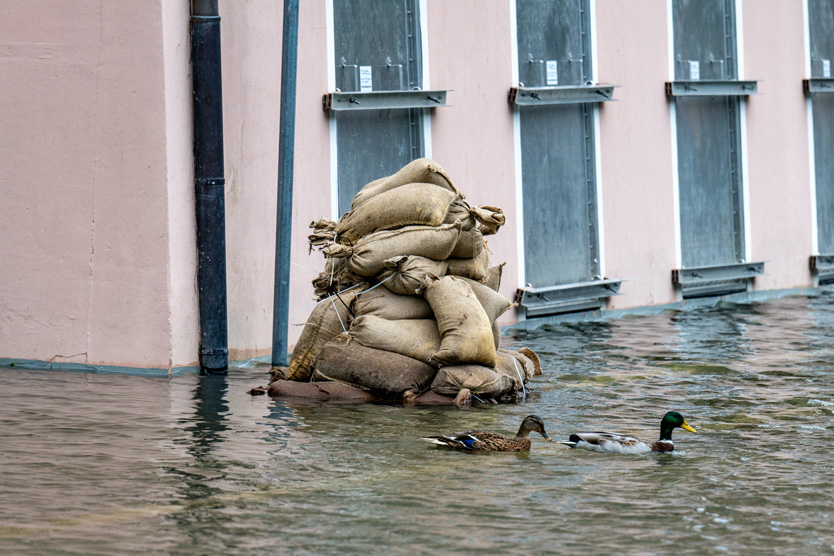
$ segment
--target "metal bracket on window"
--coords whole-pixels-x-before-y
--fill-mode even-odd
[[[508,99],[510,104],[529,106],[534,105],[561,104],[592,103],[613,100],[613,89],[620,85],[604,84],[593,84],[582,86],[519,87],[510,88]]]
[[[810,266],[816,275],[820,284],[829,284],[834,283],[834,255],[824,255],[815,255],[810,257]]]
[[[756,277],[764,275],[764,262],[754,262],[752,263],[743,263],[697,267],[692,267],[672,270],[672,280],[675,285],[680,286],[684,298],[715,296],[746,291],[748,282]]]
[[[518,289],[515,296],[515,301],[526,318],[573,312],[599,309],[603,304],[605,299],[619,294],[619,290],[622,280],[611,280],[605,279],[593,281],[546,287],[523,287]]]
[[[362,92],[333,92],[325,94],[322,99],[324,111],[369,110],[398,109],[425,108],[445,107],[447,90],[432,90],[428,91],[414,90],[412,91],[384,91]]]
[[[690,96],[745,96],[757,94],[757,81],[719,80],[707,80],[703,81],[674,81],[665,83],[665,89],[667,97]]]
[[[803,80],[803,90],[806,94],[825,93],[834,93],[834,78],[812,78]]]

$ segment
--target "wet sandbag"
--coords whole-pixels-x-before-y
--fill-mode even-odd
[[[490,367],[495,366],[495,348],[491,322],[483,307],[467,282],[451,275],[440,278],[427,277],[420,291],[433,310],[441,338],[440,348],[432,359],[438,366],[466,364],[478,364]]]
[[[433,357],[441,347],[441,339],[437,324],[433,319],[412,319],[388,320],[369,315],[355,318],[348,332],[350,336],[363,346],[380,350],[396,353],[437,367]]]
[[[421,362],[396,353],[366,347],[353,340],[348,334],[342,334],[333,339],[323,347],[315,364],[315,377],[339,382],[365,390],[382,397],[391,398],[402,397],[404,393],[419,394],[428,389],[436,373],[436,369]]]
[[[448,264],[443,261],[437,261],[423,257],[409,255],[394,257],[384,262],[385,270],[376,277],[382,282],[384,287],[397,294],[404,295],[415,295],[417,290],[426,276],[431,275],[440,277],[446,274]]]
[[[451,180],[439,164],[430,159],[422,158],[411,162],[394,174],[371,182],[364,186],[354,197],[351,208],[354,209],[375,196],[395,188],[412,183],[430,183],[449,190],[456,195],[460,193]]]
[[[540,360],[535,352],[525,346],[517,352],[521,355],[525,357],[532,363],[533,367],[533,375],[538,376],[542,374],[542,372]]]
[[[499,291],[504,267],[507,263],[501,263],[501,264],[491,267],[488,269],[486,278],[482,282],[493,290],[497,292]]]
[[[371,402],[379,400],[372,394],[362,389],[338,382],[319,382],[319,383],[278,380],[270,384],[267,392],[271,397],[286,398],[293,398],[322,401],[357,402]]]
[[[448,258],[473,258],[478,257],[485,248],[483,234],[478,230],[474,228],[468,230],[462,231],[454,248]]]
[[[343,215],[335,227],[335,233],[340,243],[354,243],[364,236],[377,231],[394,229],[412,225],[439,226],[443,223],[451,202],[457,196],[451,191],[430,183],[411,183],[376,195]]]
[[[515,390],[522,390],[522,384],[526,384],[534,375],[534,371],[532,362],[520,353],[507,350],[498,350],[496,356],[496,370],[501,373],[506,375],[512,379],[514,383]]]
[[[323,345],[337,335],[343,332],[348,325],[349,307],[353,299],[365,286],[360,285],[350,291],[340,294],[341,300],[333,297],[320,301],[313,310],[306,323],[293,351],[286,379],[294,381],[308,381],[312,373],[312,365]]]
[[[494,322],[509,309],[516,305],[496,291],[484,284],[467,278],[459,278],[469,284],[473,292],[484,309],[491,323]]]
[[[465,388],[481,398],[497,398],[515,391],[515,383],[510,377],[494,369],[478,365],[458,365],[456,366],[445,366],[440,368],[431,384],[431,390],[440,395],[453,396]]]
[[[391,320],[416,319],[434,319],[434,315],[428,303],[421,296],[395,294],[381,285],[371,290],[361,293],[354,298],[351,308],[355,317],[370,315],[384,319]]]
[[[384,270],[384,262],[393,257],[405,255],[420,256],[439,261],[446,260],[455,245],[460,234],[460,222],[455,224],[436,227],[420,226],[409,226],[395,230],[381,231],[363,237],[353,247],[333,243],[322,249],[327,257],[346,257],[349,268],[357,274],[368,277],[375,276]]]
[[[450,275],[469,278],[476,281],[480,282],[486,279],[488,275],[489,265],[489,258],[487,250],[485,248],[477,257],[460,259],[454,258],[445,259],[448,264],[447,275]]]

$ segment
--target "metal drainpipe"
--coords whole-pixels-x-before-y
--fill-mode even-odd
[[[228,374],[227,305],[226,276],[224,173],[221,69],[220,21],[217,0],[192,0],[191,33],[192,80],[193,88],[194,152],[198,261],[199,308],[200,316],[200,360],[201,374]]]
[[[284,0],[282,51],[281,98],[279,130],[278,196],[277,205],[275,274],[273,316],[272,366],[282,366],[287,364],[291,238],[295,117],[297,60],[298,24],[299,0]]]

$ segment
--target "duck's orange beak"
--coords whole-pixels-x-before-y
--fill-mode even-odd
[[[697,431],[690,426],[684,421],[680,428],[682,428],[690,432],[697,434]]]

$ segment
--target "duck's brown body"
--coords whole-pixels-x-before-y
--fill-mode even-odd
[[[528,434],[532,431],[539,432],[545,439],[550,440],[544,429],[543,423],[537,416],[529,416],[523,421],[516,437],[508,437],[493,432],[474,430],[456,433],[445,436],[433,436],[422,438],[427,441],[439,445],[467,451],[490,451],[513,452],[528,451],[531,447],[531,441]]]

